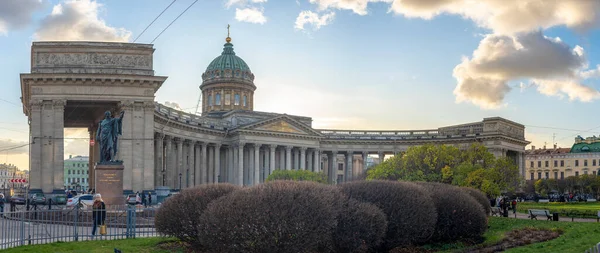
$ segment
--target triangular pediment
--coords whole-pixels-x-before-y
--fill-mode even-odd
[[[285,115],[280,116],[268,119],[249,125],[243,127],[242,129],[247,130],[253,130],[270,132],[275,133],[281,133],[294,134],[314,136],[320,136],[320,133],[309,127]]]
[[[253,129],[256,130],[271,131],[278,132],[290,133],[299,134],[308,134],[308,133],[296,127],[284,120],[277,120],[277,121],[260,126],[259,126]]]

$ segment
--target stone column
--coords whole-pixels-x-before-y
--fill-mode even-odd
[[[253,185],[258,185],[260,182],[260,168],[259,164],[260,160],[260,144],[255,144],[254,147],[254,175],[253,179],[254,179]]]
[[[385,153],[383,151],[379,151],[378,153],[379,159],[379,163],[383,163],[385,158]]]
[[[345,172],[344,181],[347,182],[351,181],[353,177],[353,151],[348,151],[346,157],[346,161]]]
[[[95,157],[94,147],[95,146],[90,143],[89,147],[88,172],[89,170],[88,179],[88,189],[92,189],[95,188],[95,165],[94,161]],[[95,127],[89,127],[88,129],[90,140],[95,140],[95,136],[97,128]],[[64,182],[63,185],[67,185],[67,182]]]
[[[175,186],[176,189],[182,189],[183,180],[183,140],[180,138],[176,138],[177,150],[177,160]],[[180,174],[182,174],[181,178],[179,173]]]
[[[204,160],[202,159],[201,152],[201,145],[200,143],[195,141],[194,144],[194,151],[195,149],[194,155],[195,159],[194,160],[194,172],[195,170],[194,177],[194,185],[197,186],[203,184],[203,181],[205,177],[206,179],[206,175],[205,173],[203,174],[201,169],[201,165]]]
[[[335,184],[337,180],[337,151],[331,151],[333,152],[329,155],[328,156],[328,173],[329,183],[331,184]]]
[[[150,169],[155,167],[154,153],[155,149],[153,140],[155,131],[154,126],[154,121],[155,105],[153,100],[149,101],[142,102],[143,115],[140,121],[142,125],[143,133],[141,144],[143,145],[143,152],[140,152],[143,156],[142,160],[143,164],[139,164],[139,170],[142,174],[142,176],[138,178],[134,185],[141,185],[143,188],[139,190],[153,190],[157,186],[154,180],[158,174],[154,170]]]
[[[221,160],[220,162],[221,155],[220,151],[221,147],[221,144],[220,143],[216,143],[215,146],[215,156],[214,171],[213,182],[218,183],[219,181],[221,170]]]
[[[269,164],[269,168],[268,173],[266,173],[265,179],[270,175],[271,175],[276,168],[275,167],[275,153],[277,145],[270,145],[269,148],[270,153],[269,156],[270,161]]]
[[[292,169],[291,156],[291,151],[293,147],[289,146],[285,146],[286,156],[286,170],[290,170]]]
[[[285,158],[286,154],[285,147],[281,148],[280,147],[279,158],[279,167],[276,169],[282,170],[286,170],[286,160]]]
[[[213,176],[212,169],[210,170],[207,169],[208,162],[207,161],[207,149],[208,147],[206,142],[201,143],[201,151],[200,158],[201,156],[200,163],[200,176],[201,184],[205,184],[213,182]]]
[[[234,172],[236,158],[235,160],[235,154],[236,154],[234,145],[230,145],[227,152],[228,156],[227,175],[223,178],[224,182],[229,182],[227,183],[235,184],[235,176],[234,178],[235,173]]]
[[[195,157],[194,146],[195,145],[194,141],[189,140],[185,143],[187,143],[187,148],[186,155],[187,159],[185,159],[186,163],[184,174],[185,174],[184,179],[184,184],[186,188],[189,187],[194,186],[195,175],[194,170],[195,167],[194,162],[194,155]]]
[[[314,171],[313,166],[313,160],[314,150],[308,150],[307,155],[307,160],[306,165],[307,163],[307,168],[305,168],[309,171]]]
[[[162,134],[156,134],[155,145],[155,157],[156,161],[155,164],[155,187],[158,186],[162,185],[162,176],[164,166],[163,165],[163,141],[164,135]]]
[[[306,147],[300,147],[300,165],[298,169],[302,170],[306,170]]]
[[[237,176],[237,185],[243,186],[244,165],[244,147],[245,143],[243,142],[239,142],[238,147],[238,157]]]
[[[54,159],[53,166],[53,192],[58,193],[64,193],[64,108],[66,104],[66,100],[53,100],[54,125],[52,127],[54,133],[50,136],[54,137],[53,146]]]
[[[363,163],[363,167],[361,173],[364,173],[367,169],[368,152],[367,151],[363,151],[362,154]]]
[[[174,176],[176,169],[176,160],[174,154],[173,144],[174,140],[171,136],[165,136],[166,148],[166,152],[165,157],[167,162],[165,167],[166,178],[165,182],[166,186],[172,187],[172,189],[175,189],[174,184],[174,180],[175,182]]]
[[[313,162],[314,164],[313,166],[314,172],[320,172],[321,170],[320,166],[321,162],[321,156],[320,151],[319,149],[315,149],[314,152],[314,158]]]
[[[214,172],[215,164],[215,150],[214,148],[210,146],[206,146],[207,156],[207,164],[206,164],[209,175],[213,175],[213,171],[215,175],[216,174],[218,173],[215,170]],[[210,177],[209,179],[206,180],[210,180]]]
[[[43,138],[42,131],[43,118],[42,117],[43,102],[40,100],[30,100],[30,132],[31,136],[29,142],[30,140],[30,153],[29,157],[30,171],[30,190],[41,190],[42,188],[43,169],[42,166],[42,148],[45,143],[49,143],[47,139]]]

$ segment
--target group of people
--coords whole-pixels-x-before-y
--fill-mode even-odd
[[[508,212],[509,208],[513,211],[513,214],[516,214],[517,203],[517,199],[510,200],[506,197],[500,197],[496,199],[490,199],[490,204],[492,207],[496,207],[500,208],[502,214],[506,217],[508,216]]]
[[[145,208],[151,205],[152,203],[152,197],[151,192],[148,192],[148,194],[141,193],[141,197],[139,192],[140,191],[136,192],[136,196],[141,198],[141,201]]]

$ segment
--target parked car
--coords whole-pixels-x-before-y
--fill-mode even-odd
[[[46,199],[43,193],[32,193],[30,199],[30,203],[33,204],[44,205],[46,203]]]
[[[65,195],[56,195],[53,200],[53,204],[60,205],[65,205],[67,202],[67,196]]]
[[[20,195],[15,195],[10,197],[10,202],[15,204],[16,205],[24,205],[26,201],[25,202],[26,198],[24,196]]]
[[[141,197],[135,194],[129,194],[127,198],[126,203],[132,205],[141,204]]]
[[[79,195],[71,198],[67,200],[66,207],[75,207],[78,202],[81,202],[81,207],[85,208],[87,207],[91,207],[93,204],[93,195],[89,194],[82,194],[84,195]]]

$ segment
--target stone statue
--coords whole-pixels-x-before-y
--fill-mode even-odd
[[[125,112],[121,111],[119,118],[112,118],[110,111],[105,111],[105,117],[99,124],[97,132],[96,139],[99,143],[100,151],[100,159],[98,163],[99,164],[121,163],[114,160],[116,156],[118,149],[118,136],[122,134],[122,119]]]

